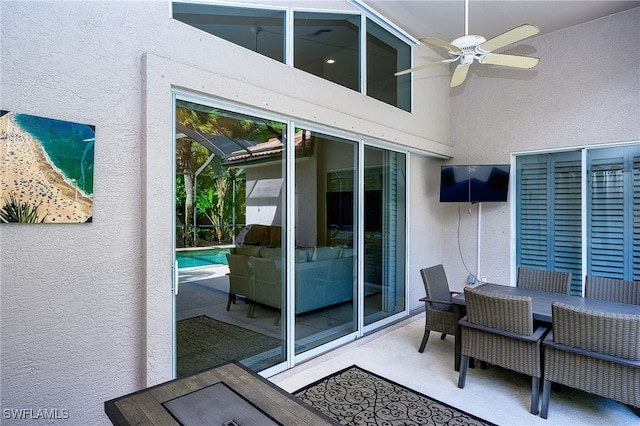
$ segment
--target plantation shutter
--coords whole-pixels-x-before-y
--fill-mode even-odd
[[[572,272],[572,293],[581,294],[581,166],[579,151],[556,154],[542,154],[518,157],[516,161],[516,225],[517,229],[516,252],[517,266],[568,272]]]
[[[383,311],[391,312],[395,309],[396,291],[395,281],[396,259],[388,254],[395,252],[396,236],[396,205],[395,200],[397,192],[395,175],[396,167],[395,160],[396,156],[389,153],[385,152],[386,161],[384,163],[383,178],[384,182],[382,203],[383,211],[383,226],[385,238],[383,238],[383,258],[388,260],[382,264]]]
[[[516,250],[517,266],[524,266],[542,269],[547,267],[548,242],[547,238],[549,226],[548,220],[549,214],[548,202],[549,198],[548,177],[549,164],[547,155],[533,155],[517,158],[516,169],[517,225],[517,235]]]
[[[383,226],[385,238],[383,238],[383,259],[388,260],[383,265],[383,310],[389,312],[395,311],[398,298],[398,290],[405,288],[399,285],[404,277],[403,268],[399,268],[398,261],[404,259],[404,256],[398,256],[393,253],[403,253],[404,248],[399,246],[398,242],[404,231],[405,218],[402,213],[405,203],[403,190],[404,174],[404,154],[389,151],[384,152],[384,166],[383,178],[384,182],[383,199]]]
[[[552,159],[554,180],[553,202],[553,215],[554,221],[553,232],[554,238],[553,269],[557,271],[568,272],[572,273],[571,294],[582,295],[582,264],[581,193],[581,165],[580,154],[576,153],[555,154]]]
[[[639,264],[640,260],[640,225],[638,221],[640,217],[640,146],[591,150],[588,154],[588,216],[589,222],[587,239],[588,243],[587,256],[587,274],[629,280],[640,280]]]

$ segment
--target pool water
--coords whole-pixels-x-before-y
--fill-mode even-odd
[[[200,250],[178,251],[176,253],[176,258],[178,262],[178,268],[184,268],[204,266],[215,265],[227,265],[226,253],[230,253],[230,249],[206,249]]]

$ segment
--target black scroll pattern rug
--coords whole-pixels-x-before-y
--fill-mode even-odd
[[[412,390],[354,365],[311,384],[295,392],[294,395],[298,397],[326,415],[345,425],[407,425],[495,425],[449,405]]]

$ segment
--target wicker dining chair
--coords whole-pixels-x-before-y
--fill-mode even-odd
[[[455,336],[456,326],[456,321],[455,314],[453,309],[452,296],[461,292],[450,292],[447,278],[442,264],[420,270],[426,293],[426,297],[419,300],[425,302],[425,310],[426,314],[424,335],[419,348],[419,353],[423,353],[431,331],[442,332],[441,339],[445,339],[447,334]]]
[[[628,304],[640,305],[640,281],[628,281],[620,279],[611,278],[587,275],[585,279],[585,297]]]
[[[548,292],[564,294],[569,294],[571,283],[571,273],[565,272],[542,270],[519,266],[518,271],[517,282],[516,286],[529,289]]]
[[[531,297],[525,296],[501,295],[467,287],[464,291],[466,304],[467,316],[460,320],[461,330],[461,360],[458,384],[458,388],[464,388],[470,358],[476,359],[527,375],[532,377],[530,413],[538,415],[540,383],[542,375],[541,342],[549,328],[541,326],[534,329]]]
[[[552,382],[564,385],[640,408],[640,315],[609,313],[584,309],[557,302],[552,302],[552,331],[543,340],[544,356],[544,376],[541,414],[541,418],[547,418]]]

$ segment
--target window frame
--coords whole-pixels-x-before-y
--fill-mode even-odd
[[[283,63],[290,67],[295,69],[294,50],[294,38],[295,34],[294,21],[295,12],[331,14],[347,14],[360,16],[359,65],[359,87],[358,92],[370,98],[412,114],[414,109],[413,82],[414,77],[410,76],[402,80],[397,80],[397,87],[399,93],[401,84],[409,85],[408,89],[409,97],[408,108],[399,106],[399,101],[395,105],[367,95],[367,88],[368,84],[367,77],[367,19],[376,24],[398,40],[398,42],[407,44],[410,50],[410,61],[409,68],[413,66],[413,62],[415,47],[419,41],[376,12],[367,5],[358,0],[346,0],[346,3],[351,5],[354,9],[330,9],[311,8],[292,6],[286,7],[271,5],[213,0],[171,0],[170,5],[170,18],[173,19],[173,11],[175,3],[184,4],[207,5],[243,9],[263,9],[284,12],[284,42]]]
[[[373,147],[403,155],[405,176],[410,176],[410,151],[393,143],[335,128],[325,124],[297,118],[265,109],[236,103],[232,101],[201,94],[184,89],[172,88],[172,105],[174,111],[177,100],[188,102],[271,121],[284,122],[287,126],[286,140],[295,140],[295,128],[302,128],[332,137],[351,141],[357,145],[358,167],[358,203],[357,223],[364,224],[364,170],[364,164],[361,164],[365,147]],[[358,277],[357,287],[358,297],[356,330],[332,341],[300,353],[295,353],[295,344],[288,345],[285,361],[259,372],[265,378],[282,372],[306,361],[410,316],[409,294],[410,290],[409,263],[408,256],[404,256],[404,277],[402,285],[402,296],[405,303],[404,309],[389,316],[368,324],[364,324],[364,256],[360,254],[357,258],[357,273]],[[287,211],[283,225],[293,231],[296,225],[295,204],[295,149],[285,149],[284,194]],[[295,285],[286,285],[285,292],[288,301],[283,311],[287,342],[295,342],[295,315],[289,315],[295,295]],[[295,232],[285,232],[286,258],[285,266],[286,282],[292,282],[295,272]],[[408,253],[410,242],[410,236],[405,226],[402,236],[402,252]],[[410,183],[407,179],[403,193],[404,205],[410,205],[411,193]],[[357,243],[358,253],[364,253],[364,234],[358,230]],[[408,224],[410,218],[408,208],[405,212],[405,218]],[[171,175],[176,176],[174,163]]]

